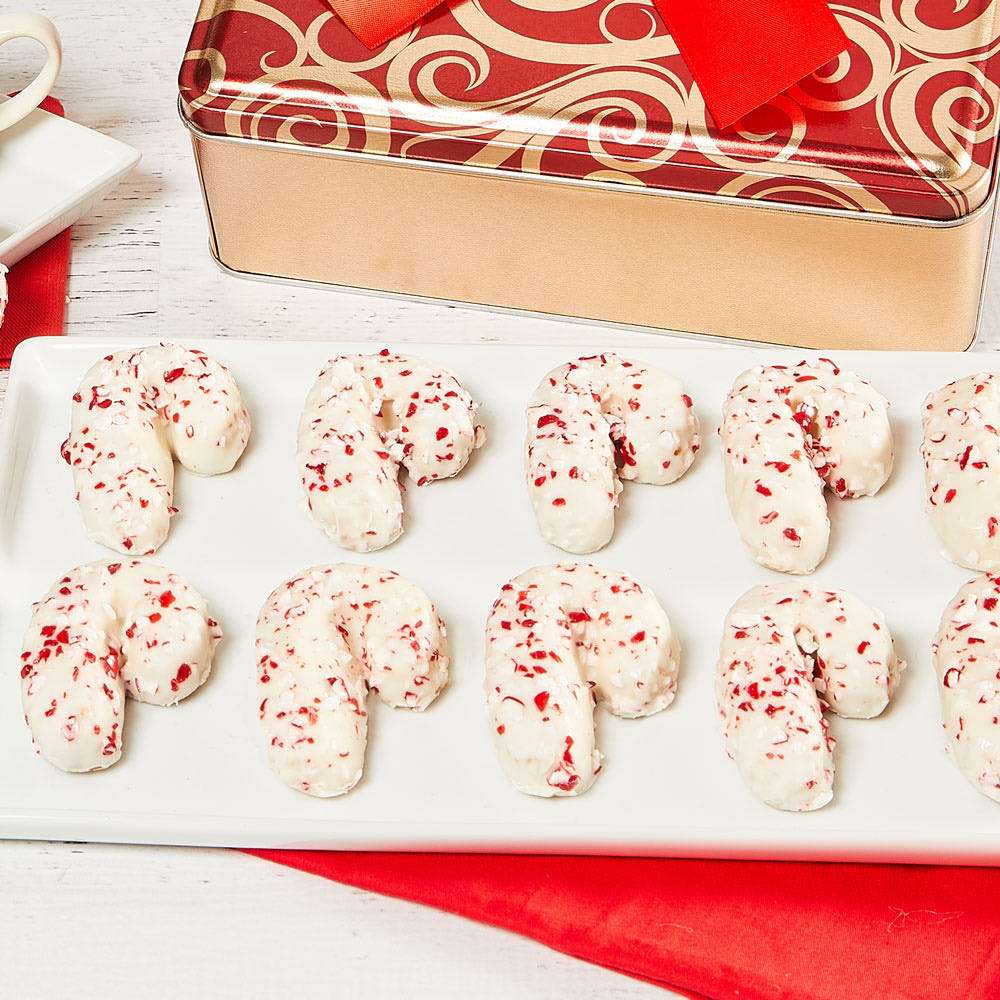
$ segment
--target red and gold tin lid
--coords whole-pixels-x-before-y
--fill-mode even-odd
[[[182,111],[196,129],[214,135],[543,176],[928,220],[959,220],[984,204],[990,195],[997,149],[1000,0],[855,0],[831,5],[851,43],[845,54],[725,131],[715,128],[690,74],[650,0],[459,0],[439,6],[415,28],[375,50],[366,49],[321,0],[202,0],[179,80]]]

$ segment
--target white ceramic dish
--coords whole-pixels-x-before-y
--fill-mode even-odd
[[[927,391],[988,361],[972,355],[840,354],[837,361],[867,375],[892,400],[898,450],[896,472],[878,498],[833,505],[832,551],[814,579],[854,591],[886,612],[908,666],[897,700],[882,719],[831,722],[838,742],[836,797],[816,814],[781,814],[753,800],[723,753],[711,688],[724,613],[747,587],[773,577],[745,554],[725,504],[716,421],[732,378],[747,365],[810,353],[738,348],[653,348],[628,353],[672,370],[685,380],[703,422],[705,446],[689,475],[672,487],[627,486],[614,541],[593,560],[628,572],[656,589],[685,645],[679,695],[670,709],[648,720],[626,721],[599,715],[599,737],[608,761],[594,788],[577,799],[541,800],[520,795],[502,777],[490,744],[481,691],[483,622],[500,585],[530,566],[566,557],[539,540],[522,479],[523,404],[542,373],[568,356],[564,349],[492,346],[407,346],[456,369],[483,405],[490,440],[461,477],[408,493],[408,529],[399,543],[367,559],[408,574],[431,594],[449,626],[454,653],[453,683],[423,716],[374,706],[365,780],[345,798],[313,800],[282,785],[267,768],[257,718],[251,642],[257,611],[274,585],[305,566],[352,558],[325,539],[303,512],[292,447],[302,400],[322,362],[330,355],[371,345],[216,340],[199,344],[231,367],[244,390],[256,424],[251,446],[235,473],[211,480],[179,474],[180,515],[156,560],[180,573],[205,594],[227,633],[207,686],[174,710],[129,704],[124,758],[106,773],[62,774],[34,755],[21,714],[16,662],[31,603],[69,566],[111,555],[84,537],[59,448],[67,430],[69,397],[89,363],[122,342],[44,339],[26,342],[15,355],[0,442],[0,835],[7,837],[238,846],[521,851],[1000,863],[1000,807],[975,792],[944,755],[929,645],[941,611],[968,573],[945,561],[924,515],[918,427],[920,403]]]
[[[73,122],[41,110],[35,110],[18,123],[0,133],[0,264],[9,267],[85,214],[124,176],[138,163],[141,154],[128,145]]]

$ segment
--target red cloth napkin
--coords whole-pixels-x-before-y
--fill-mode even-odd
[[[66,291],[70,253],[70,230],[67,229],[31,253],[12,268],[7,276],[9,299],[0,329],[0,369],[8,369],[13,351],[21,341],[34,336],[61,335],[64,331]],[[62,116],[65,112],[59,101],[48,97],[41,106],[46,111]]]
[[[560,951],[690,995],[745,1000],[997,1000],[1000,996],[1000,870],[989,868],[496,855],[251,851],[253,855],[358,887],[426,904],[532,937]]]

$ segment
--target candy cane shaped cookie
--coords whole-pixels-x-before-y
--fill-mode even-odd
[[[934,653],[947,751],[963,775],[982,793],[1000,803],[1000,576],[984,574],[964,584],[944,611],[934,645]]]
[[[878,716],[888,704],[905,664],[898,659],[883,615],[846,591],[764,585],[749,590],[731,609],[725,623],[716,678],[717,705],[723,722],[726,749],[752,792],[766,804],[782,810],[811,811],[826,805],[833,797],[834,742],[823,714],[825,707],[841,717],[866,719]]]
[[[670,704],[676,691],[680,649],[666,613],[653,594],[627,575],[588,564],[565,563],[531,569],[504,586],[487,620],[485,690],[495,749],[505,774],[521,792],[544,797],[576,795],[590,788],[601,768],[602,755],[595,745],[594,700],[613,714],[630,719],[652,715]]]
[[[176,575],[151,563],[132,560],[96,562],[78,567],[63,576],[35,606],[24,640],[20,671],[24,714],[36,748],[46,760],[65,771],[81,772],[107,768],[116,762],[122,754],[125,696],[154,705],[171,705],[190,695],[208,678],[221,629],[208,614],[205,599]]]
[[[259,714],[272,770],[289,786],[317,797],[333,797],[351,790],[362,777],[367,739],[367,694],[372,689],[387,706],[421,711],[431,704],[447,683],[449,659],[446,630],[432,602],[419,587],[394,572],[361,565],[339,564],[312,568],[280,585],[269,597],[258,618],[256,640]]]
[[[422,360],[396,355],[384,350],[377,355],[351,355],[332,358],[320,374],[307,399],[299,424],[297,457],[301,482],[310,514],[327,535],[343,547],[358,552],[374,551],[393,543],[403,532],[403,509],[399,470],[401,464],[418,487],[459,474],[485,439],[485,429],[476,423],[477,406],[454,373]]]
[[[657,369],[607,353],[566,363],[548,373],[536,389],[527,411],[526,472],[529,493],[540,532],[547,542],[571,553],[591,553],[606,545],[614,533],[614,521],[623,479],[662,485],[677,481],[691,465],[700,446],[698,421],[690,399],[677,379]]]
[[[830,526],[824,493],[827,486],[841,499],[875,495],[888,479],[894,457],[887,401],[863,379],[822,358],[817,364],[759,367],[744,372],[736,380],[725,403],[721,433],[725,456],[727,498],[742,540],[758,562],[777,571],[800,574],[812,572],[826,555]]]
[[[188,470],[207,476],[229,472],[244,452],[250,433],[250,419],[235,381],[226,368],[199,351],[170,344],[109,354],[96,363],[85,376],[73,398],[71,429],[61,453],[72,469],[76,493],[87,534],[96,541],[121,553],[151,554],[165,541],[175,509],[173,502],[174,457]]]
[[[957,564],[972,569],[993,572],[1000,570],[1000,385],[995,374],[980,373],[951,383],[928,395],[924,403],[922,453],[924,461],[928,512],[948,557]]]

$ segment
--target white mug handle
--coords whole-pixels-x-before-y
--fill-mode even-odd
[[[45,47],[47,55],[45,64],[35,79],[22,89],[20,93],[8,100],[0,100],[0,131],[14,125],[38,106],[51,91],[60,70],[62,53],[58,32],[50,20],[40,14],[25,11],[0,14],[0,46],[14,38],[25,37],[35,39]]]

